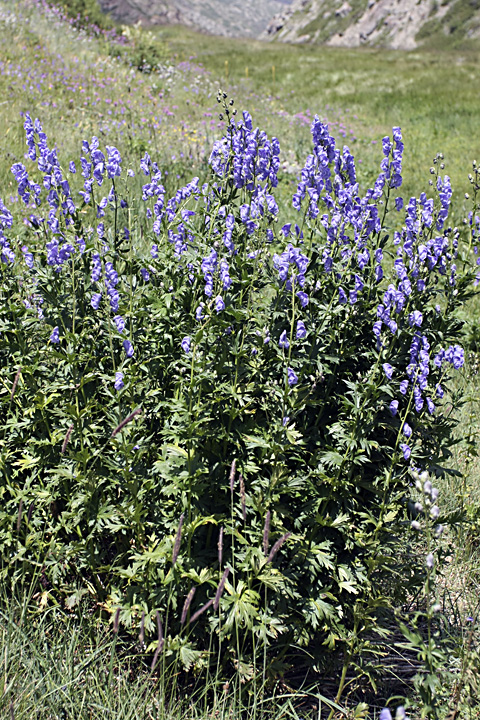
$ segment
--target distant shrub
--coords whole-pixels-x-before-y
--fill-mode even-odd
[[[131,26],[124,26],[122,33],[127,42],[126,46],[121,49],[119,45],[112,46],[112,52],[119,52],[126,61],[141,72],[150,73],[158,69],[160,63],[166,59],[167,55],[166,47],[157,39],[153,33],[142,28],[141,22]]]
[[[102,12],[101,8],[97,0],[49,0],[49,5],[55,5],[62,9],[68,17],[72,19],[77,27],[90,27],[95,26],[102,30],[109,30],[113,28],[114,24],[110,17]]]
[[[197,177],[167,198],[158,166],[146,152],[139,167],[143,188],[112,145],[102,151],[97,137],[83,143],[81,155],[62,168],[38,120],[24,119],[31,170],[18,162],[12,168],[28,217],[22,230],[1,202],[0,358],[3,370],[0,391],[1,425],[0,543],[3,581],[39,576],[44,602],[61,602],[72,608],[85,596],[120,620],[132,633],[144,626],[148,646],[197,669],[216,661],[220,645],[225,675],[234,667],[248,679],[260,648],[279,668],[295,647],[310,645],[319,662],[339,643],[353,656],[352,638],[374,627],[382,634],[381,609],[403,598],[416,560],[401,560],[402,541],[411,532],[406,510],[413,470],[428,470],[433,477],[447,473],[454,419],[441,408],[451,372],[464,364],[457,311],[470,293],[475,272],[465,258],[459,230],[448,226],[450,179],[433,169],[432,199],[425,192],[405,204],[399,196],[403,144],[399,127],[383,141],[382,168],[373,188],[360,193],[354,159],[347,146],[341,149],[317,117],[312,124],[313,153],[307,158],[294,199],[293,220],[278,230],[276,192],[280,145],[254,126],[248,112],[237,122],[224,102],[227,132],[212,148],[210,181],[200,187]]]

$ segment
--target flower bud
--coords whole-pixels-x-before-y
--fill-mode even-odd
[[[424,483],[423,489],[424,493],[430,495],[432,491],[432,485],[430,481],[428,480],[427,479]]]

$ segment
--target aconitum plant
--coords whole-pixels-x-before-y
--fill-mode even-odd
[[[312,123],[313,150],[305,162],[291,206],[291,221],[279,228],[276,192],[280,162],[280,142],[255,127],[248,112],[238,121],[225,103],[227,134],[212,147],[210,180],[201,186],[197,177],[168,198],[157,163],[147,154],[130,168],[116,149],[91,138],[63,169],[39,122],[26,115],[27,162],[11,168],[28,216],[26,230],[0,201],[1,357],[7,384],[0,395],[3,433],[0,532],[3,577],[16,575],[18,564],[40,580],[49,596],[73,606],[84,594],[133,633],[141,626],[151,650],[200,669],[210,663],[212,646],[227,648],[225,672],[249,667],[261,645],[271,660],[307,646],[320,663],[339,643],[347,660],[356,654],[359,629],[382,623],[378,609],[403,594],[411,568],[402,568],[398,544],[411,529],[404,516],[412,471],[448,474],[452,419],[442,411],[451,376],[465,363],[457,311],[472,292],[475,274],[461,230],[448,225],[451,191],[449,177],[435,176],[431,197],[401,198],[403,141],[399,127],[383,140],[380,172],[372,188],[360,189],[353,153],[338,144],[317,116]]]

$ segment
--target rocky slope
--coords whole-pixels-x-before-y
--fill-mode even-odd
[[[108,13],[116,20],[125,24],[132,24],[139,21],[146,25],[171,24],[182,24],[196,28],[212,34],[240,37],[255,37],[264,31],[272,17],[283,7],[287,7],[292,0],[98,0],[102,10]]]
[[[295,0],[292,4],[272,19],[262,37],[289,42],[304,42],[325,43],[330,45],[354,47],[362,45],[375,45],[401,49],[412,49],[425,42],[447,43],[454,40],[459,44],[464,38],[480,38],[480,0]]]

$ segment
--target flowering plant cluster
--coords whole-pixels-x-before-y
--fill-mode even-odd
[[[305,162],[293,200],[291,221],[279,227],[275,189],[278,183],[280,144],[255,127],[246,111],[240,120],[224,101],[227,130],[211,151],[211,181],[201,185],[197,177],[168,198],[159,166],[147,151],[136,167],[127,168],[115,146],[102,149],[97,138],[84,142],[79,156],[62,168],[38,120],[25,116],[26,162],[11,167],[27,216],[21,229],[6,206],[0,202],[1,356],[6,378],[0,396],[2,418],[0,543],[3,576],[40,569],[46,595],[74,606],[85,593],[126,627],[144,633],[151,649],[200,667],[210,662],[212,642],[225,648],[233,666],[248,668],[259,642],[265,644],[272,659],[314,642],[318,659],[338,644],[348,644],[358,607],[374,622],[396,565],[396,598],[404,585],[397,550],[402,537],[411,470],[447,473],[452,424],[441,409],[451,373],[464,365],[457,310],[472,291],[475,272],[465,260],[460,231],[447,225],[452,191],[448,177],[435,174],[431,197],[401,199],[403,139],[399,127],[384,141],[381,168],[373,187],[362,193],[356,177],[355,160],[348,147],[341,148],[317,117],[312,124],[313,150]]]

